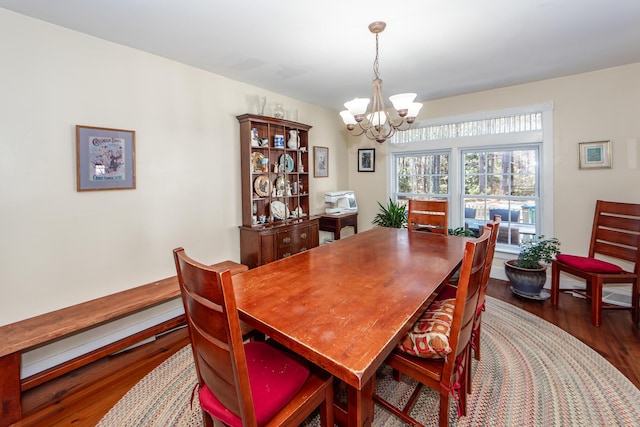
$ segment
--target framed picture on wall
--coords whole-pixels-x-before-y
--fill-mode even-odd
[[[77,180],[77,191],[111,190],[118,189],[135,189],[136,185],[135,172],[135,131],[76,125],[76,158]]]
[[[375,172],[375,149],[358,149],[358,172]]]
[[[583,142],[579,143],[579,169],[595,169],[610,168],[612,167],[611,160],[611,145],[610,141],[597,141],[593,142]]]
[[[314,146],[314,177],[328,177],[328,155],[329,151],[328,147],[324,147]]]

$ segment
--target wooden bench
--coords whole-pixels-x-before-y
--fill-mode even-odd
[[[177,276],[169,278],[37,316],[0,327],[0,394],[2,401],[0,416],[0,427],[5,427],[22,419],[21,393],[45,382],[165,331],[172,329],[185,323],[185,316],[181,315],[160,324],[144,330],[66,362],[21,380],[20,375],[22,353],[73,335],[125,317],[180,297],[180,292]],[[248,270],[247,266],[230,261],[224,261],[213,266],[230,269],[233,275]]]

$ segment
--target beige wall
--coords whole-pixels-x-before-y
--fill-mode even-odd
[[[253,111],[252,96],[265,93],[268,113],[277,100],[288,110],[298,109],[298,121],[312,125],[310,144],[330,147],[329,178],[313,179],[311,185],[313,214],[324,210],[323,192],[343,187],[347,180],[347,150],[339,119],[334,112],[158,57],[0,9],[0,55],[2,62],[0,84],[0,164],[2,235],[0,242],[0,325],[175,275],[171,249],[183,245],[194,258],[211,263],[226,259],[239,260],[240,189],[238,123],[234,116]],[[75,124],[136,130],[137,190],[76,192]]]
[[[640,139],[640,63],[589,73],[426,102],[418,120],[431,119],[552,102],[554,106],[554,234],[562,241],[562,251],[586,255],[596,199],[640,203],[640,170],[638,166],[638,150],[628,155],[628,145],[637,145]],[[386,180],[386,146],[358,138],[349,138],[349,186],[359,195],[360,217],[359,227],[363,230],[371,227],[371,221],[377,211],[376,200],[384,204],[387,197]],[[613,169],[600,170],[578,170],[578,142],[612,140]],[[369,148],[376,147],[376,173],[358,173],[356,160],[357,148]]]

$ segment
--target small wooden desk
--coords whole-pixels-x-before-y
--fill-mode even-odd
[[[319,229],[323,231],[334,232],[334,240],[339,240],[341,229],[348,226],[354,226],[354,234],[357,234],[357,212],[351,212],[337,215],[325,214],[320,216],[320,221]]]
[[[348,409],[336,408],[336,422],[341,425],[358,426],[370,426],[373,420],[374,409],[375,373],[400,340],[435,297],[438,291],[462,261],[466,239],[438,234],[409,232],[405,229],[378,227],[328,245],[324,245],[253,269],[233,277],[237,303],[241,319],[346,383],[348,387]]]

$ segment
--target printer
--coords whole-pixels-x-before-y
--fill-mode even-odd
[[[354,192],[352,191],[334,191],[325,193],[325,203],[327,206],[326,213],[335,215],[353,212],[357,212],[357,204]]]

